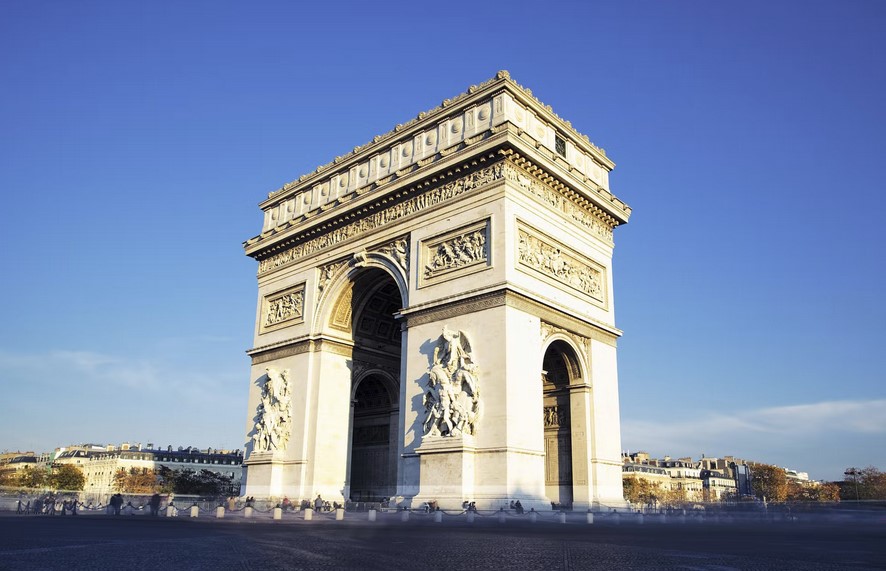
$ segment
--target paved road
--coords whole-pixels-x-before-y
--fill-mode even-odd
[[[493,517],[470,525],[463,522],[434,523],[431,519],[401,523],[371,523],[355,518],[341,522],[329,520],[306,522],[294,518],[277,523],[267,519],[157,518],[130,516],[84,515],[73,517],[19,516],[0,512],[0,569],[28,570],[79,569],[113,570],[172,569],[298,569],[458,570],[511,569],[668,569],[691,570],[771,569],[787,570],[886,569],[886,524],[867,522],[863,524],[834,523],[607,525],[508,522],[501,526]]]

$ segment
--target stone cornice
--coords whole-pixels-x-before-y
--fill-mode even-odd
[[[550,106],[541,102],[531,91],[511,79],[509,72],[502,70],[494,77],[478,85],[473,85],[466,91],[452,98],[444,99],[440,106],[424,112],[403,124],[399,124],[392,130],[384,134],[375,136],[372,141],[356,147],[351,151],[285,185],[279,189],[269,193],[268,200],[260,204],[262,208],[281,196],[299,188],[309,186],[311,182],[333,171],[344,171],[358,162],[360,156],[368,156],[390,146],[396,141],[405,141],[417,132],[421,126],[429,125],[488,96],[496,91],[505,89],[523,104],[532,107],[534,111],[557,125],[562,131],[571,135],[574,143],[610,171],[615,165],[606,155],[605,150],[597,146],[585,135],[577,131],[570,122],[559,117]]]
[[[503,180],[500,165],[502,161],[493,153],[485,153],[439,173],[417,181],[413,185],[400,188],[393,197],[378,195],[375,201],[364,203],[361,207],[342,211],[337,216],[327,218],[299,232],[297,227],[273,240],[260,240],[246,242],[246,254],[262,261],[259,270],[260,275],[320,250],[383,226],[391,221],[422,212],[453,197],[463,195],[495,180]],[[426,199],[432,192],[441,194],[440,198]],[[294,247],[300,247],[305,251],[293,252]],[[498,163],[488,164],[498,159]]]
[[[589,318],[572,315],[547,303],[537,301],[509,287],[505,286],[492,290],[479,291],[472,295],[450,300],[442,300],[426,306],[406,308],[400,312],[409,328],[439,321],[445,321],[454,317],[506,305],[540,317],[543,322],[556,325],[592,339],[614,346],[622,331],[609,324]]]
[[[604,210],[613,207],[615,217],[626,221],[630,210],[608,192],[608,173],[614,166],[604,153],[533,96],[530,91],[512,81],[506,72],[500,72],[495,78],[451,100],[367,144],[270,194],[268,199],[260,205],[265,214],[262,233],[243,244],[247,248],[267,240],[276,241],[281,231],[285,233],[313,218],[324,219],[347,203],[353,207],[411,182],[412,178],[449,168],[459,155],[469,154],[464,149],[478,145],[474,152],[493,146],[491,139],[526,142],[526,151],[551,160],[554,170],[561,170],[573,180],[572,184],[595,199],[600,195]]]

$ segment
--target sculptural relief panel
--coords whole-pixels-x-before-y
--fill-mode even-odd
[[[606,284],[605,267],[573,251],[556,241],[518,220],[517,260],[519,269],[529,269],[585,295],[597,304],[606,307]]]
[[[451,279],[487,269],[491,266],[490,240],[491,232],[491,220],[487,219],[423,241],[420,248],[421,256],[420,264],[419,287],[423,287],[437,282]]]
[[[423,400],[425,408],[425,418],[423,424],[423,433],[427,436],[458,437],[464,434],[473,435],[480,417],[481,409],[478,365],[474,361],[470,342],[465,332],[452,330],[445,326],[434,350],[433,362],[429,370],[427,387]]]
[[[263,299],[260,329],[260,334],[298,323],[302,323],[304,318],[305,284],[301,283],[285,290],[268,295]]]
[[[255,452],[269,452],[285,450],[291,433],[291,396],[290,369],[279,371],[273,368],[266,368],[266,374],[259,381],[261,388],[260,395],[261,401],[257,406],[252,437]]]

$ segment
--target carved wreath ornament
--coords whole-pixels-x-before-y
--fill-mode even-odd
[[[423,426],[424,434],[430,436],[456,437],[465,434],[471,435],[475,433],[476,424],[480,415],[479,387],[477,376],[477,366],[473,361],[470,343],[464,331],[454,331],[445,326],[434,351],[433,363],[428,373],[428,385],[423,400],[427,412]]]

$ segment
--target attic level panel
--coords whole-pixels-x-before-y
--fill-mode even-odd
[[[525,89],[510,80],[506,72],[500,72],[495,78],[443,104],[363,146],[272,193],[261,206],[264,211],[263,233],[245,242],[247,250],[278,233],[322,215],[337,206],[350,202],[411,174],[446,160],[452,154],[489,137],[507,123],[536,148],[541,149],[600,192],[608,194],[608,172],[615,166],[602,151],[573,129],[570,123],[557,117],[549,107],[544,106]]]

